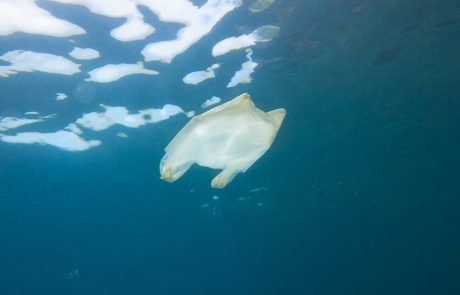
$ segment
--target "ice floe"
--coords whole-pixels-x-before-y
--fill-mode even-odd
[[[102,131],[116,124],[131,128],[137,128],[144,125],[156,123],[167,119],[173,116],[184,112],[180,107],[168,104],[160,109],[147,109],[139,111],[138,113],[130,114],[126,107],[114,107],[103,105],[101,105],[105,111],[100,113],[96,112],[85,114],[75,122],[83,127],[96,131]]]
[[[71,4],[84,6],[92,13],[114,18],[119,18],[123,17],[127,19],[125,23],[111,31],[111,36],[120,41],[131,41],[144,39],[155,31],[154,27],[144,22],[142,13],[137,9],[138,1],[134,0],[50,0],[64,4]]]
[[[215,104],[217,104],[221,102],[221,99],[218,97],[214,96],[211,98],[206,100],[201,106],[201,108],[206,108]]]
[[[56,93],[56,100],[61,101],[66,99],[69,97],[64,93]]]
[[[228,82],[227,88],[234,87],[242,83],[250,83],[252,80],[251,74],[253,73],[258,64],[252,60],[252,55],[253,51],[250,49],[246,49],[247,54],[246,56],[248,60],[242,64],[242,66],[240,70],[236,72],[229,83]]]
[[[12,50],[0,56],[0,60],[9,62],[12,65],[0,66],[0,77],[7,77],[16,74],[19,72],[31,72],[35,71],[65,75],[73,75],[80,72],[80,65],[73,62],[64,57],[52,54],[29,51],[17,50]]]
[[[175,22],[178,19],[186,25],[178,31],[176,40],[162,41],[148,44],[141,52],[145,58],[145,61],[160,61],[165,63],[169,63],[178,55],[184,52],[191,46],[197,42],[211,31],[214,26],[227,14],[242,4],[242,0],[208,0],[204,5],[199,8],[192,5],[189,1],[183,0],[168,0],[148,1],[144,0],[138,2],[149,2],[151,5],[145,5],[158,15],[160,20],[165,21],[165,18]]]
[[[67,21],[55,17],[48,11],[37,6],[34,0],[0,0],[0,35],[8,35],[19,32],[57,37],[67,37],[86,33],[84,29]]]
[[[126,133],[122,132],[118,132],[116,135],[121,138],[128,138],[128,135]]]
[[[145,69],[143,64],[144,63],[140,62],[135,64],[109,64],[95,69],[88,72],[91,77],[84,80],[91,81],[101,83],[105,83],[112,82],[118,80],[123,77],[130,75],[136,74],[157,75],[159,72],[149,69]]]
[[[150,9],[153,13],[157,15],[160,21],[164,22],[177,23],[185,24],[185,25],[193,23],[200,12],[198,7],[194,5],[191,1],[187,0],[137,0],[137,4],[145,6]],[[215,3],[218,3],[214,0],[212,1]]]
[[[204,71],[198,71],[192,72],[188,74],[183,78],[183,82],[187,84],[196,85],[208,79],[215,78],[215,74],[214,70],[218,69],[221,66],[218,64],[213,64],[213,65],[209,67]]]
[[[155,28],[148,24],[143,21],[143,15],[136,15],[128,17],[126,23],[112,30],[110,34],[115,39],[126,42],[131,41],[142,40],[149,36],[155,32]]]
[[[48,119],[55,117],[54,113],[53,115],[50,115],[37,118],[33,119],[24,118],[8,117],[0,117],[0,131],[5,131],[10,129],[14,129],[25,125],[42,122]]]
[[[51,0],[51,1],[63,4],[69,4],[85,6],[92,13],[114,18],[127,17],[131,15],[139,13],[136,5],[137,5],[135,0]]]
[[[195,116],[195,111],[188,111],[190,112],[186,112],[185,115],[189,118],[191,118]]]
[[[38,115],[41,113],[34,111],[27,111],[29,112],[25,112],[24,115]]]
[[[100,145],[102,141],[96,140],[85,140],[78,135],[72,132],[60,130],[56,132],[51,133],[29,132],[25,132],[14,135],[0,135],[0,140],[7,143],[12,143],[16,144],[20,143],[25,144],[33,144],[50,145],[68,151],[76,152],[77,151],[84,151],[92,147]]]
[[[244,34],[238,37],[230,37],[223,40],[219,42],[213,47],[212,51],[212,55],[215,56],[223,55],[233,50],[249,47],[254,45],[258,42],[268,42],[274,39],[279,33],[280,28],[276,26],[267,25],[267,26],[260,27],[251,33],[249,34]]]
[[[72,51],[68,54],[72,57],[76,59],[83,60],[89,60],[96,59],[100,57],[100,53],[97,50],[89,48],[84,48],[74,47]]]
[[[58,3],[84,6],[92,13],[113,18],[125,18],[126,22],[110,31],[111,36],[120,41],[132,41],[144,39],[155,32],[155,28],[144,21],[144,15],[139,11],[138,6],[145,6],[158,16],[159,21],[170,22],[185,24],[183,28],[179,30],[175,40],[152,43],[146,46],[143,51],[146,61],[156,60],[168,63],[176,56],[182,53],[208,33],[225,15],[242,4],[242,0],[209,0],[200,7],[196,6],[189,0],[49,0]],[[84,29],[66,20],[60,19],[54,16],[48,11],[38,6],[35,0],[0,0],[0,35],[8,35],[19,32],[59,37],[67,37],[87,33]]]
[[[72,132],[79,135],[83,134],[83,131],[74,123],[70,123],[69,125],[64,128],[64,129]]]

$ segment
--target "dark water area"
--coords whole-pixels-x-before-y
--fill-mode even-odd
[[[0,144],[0,295],[31,294],[266,294],[459,294],[460,240],[460,128],[460,5],[458,1],[323,1],[279,0],[263,14],[250,15],[244,7],[223,20],[206,38],[174,61],[168,74],[156,82],[142,76],[129,77],[114,84],[87,88],[76,78],[40,78],[42,74],[22,74],[0,81],[2,98],[0,106],[3,113],[23,112],[29,106],[43,113],[59,113],[58,121],[72,121],[101,103],[125,105],[134,109],[176,103],[191,109],[215,93],[229,99],[243,92],[250,92],[258,107],[266,111],[282,107],[289,112],[273,145],[246,173],[238,175],[225,190],[211,189],[210,182],[218,171],[195,166],[175,184],[159,180],[158,165],[166,145],[188,120],[184,115],[131,132],[127,141],[113,136],[124,128],[114,127],[102,135],[103,145],[82,153],[71,153],[46,146]],[[252,83],[232,90],[225,89],[225,83],[239,64],[221,70],[222,80],[198,86],[196,93],[177,84],[184,71],[212,62],[210,57],[200,55],[201,48],[209,48],[225,34],[237,34],[229,23],[236,20],[240,25],[259,26],[268,22],[281,26],[280,36],[271,43],[254,49],[254,60],[260,64]],[[57,83],[64,92],[81,94],[86,99],[59,106],[38,98],[53,95]],[[24,45],[20,40],[0,37],[2,52]],[[223,60],[228,63],[239,59],[233,54]],[[42,126],[52,129],[55,122]]]

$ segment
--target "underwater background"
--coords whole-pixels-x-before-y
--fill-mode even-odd
[[[283,107],[288,113],[272,147],[245,174],[240,174],[223,190],[211,189],[210,182],[218,171],[194,165],[180,180],[172,184],[160,181],[158,167],[165,147],[190,118],[179,116],[138,130],[117,126],[97,135],[103,144],[87,151],[73,153],[47,146],[0,143],[0,294],[428,294],[460,294],[460,226],[459,217],[460,175],[460,1],[280,0],[261,14],[248,13],[249,0],[218,23],[212,32],[169,65],[155,64],[150,67],[162,72],[158,77],[132,76],[106,85],[83,82],[81,76],[69,77],[26,72],[9,78],[0,78],[0,113],[4,116],[32,110],[59,116],[38,126],[27,126],[27,130],[53,131],[104,104],[137,109],[174,103],[190,111],[215,94],[226,101],[244,92],[249,92],[259,108],[265,111]],[[268,23],[281,27],[280,35],[271,42],[255,47],[253,57],[259,64],[251,83],[228,89],[224,85],[241,64],[243,52],[229,54],[220,60],[224,64],[217,78],[192,88],[179,81],[188,70],[204,68],[214,62],[208,50],[224,36],[231,36]],[[37,2],[55,15],[84,26],[88,33],[79,43],[103,51],[104,63],[138,59],[145,42],[119,43],[106,34],[119,21],[89,14],[83,7],[72,7],[46,1]],[[19,33],[0,37],[0,52],[18,49],[66,52],[74,46],[61,39]],[[177,28],[173,24],[151,37],[167,39],[175,35]],[[50,99],[58,90],[70,94],[64,105]],[[130,134],[123,140],[114,135],[122,131]],[[153,24],[158,22],[151,13],[147,18]]]

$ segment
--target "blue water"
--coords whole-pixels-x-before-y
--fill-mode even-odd
[[[37,73],[21,73],[8,79],[0,78],[0,111],[4,116],[34,110],[45,114],[58,113],[57,119],[17,130],[52,132],[80,117],[82,113],[96,111],[99,103],[126,106],[133,111],[173,103],[187,109],[196,109],[207,98],[216,95],[227,100],[247,91],[263,111],[284,107],[289,112],[271,149],[244,174],[239,174],[225,190],[211,190],[210,181],[218,172],[195,166],[176,183],[168,184],[159,179],[158,165],[166,145],[189,119],[183,115],[135,130],[117,126],[100,133],[85,132],[85,137],[102,139],[103,145],[77,154],[46,146],[0,143],[0,294],[230,294],[459,294],[460,241],[459,237],[460,155],[460,5],[458,1],[338,1],[279,0],[269,11],[249,17],[246,5],[225,18],[207,37],[169,65],[154,63],[146,65],[161,72],[160,76],[131,76],[107,85],[83,82],[82,75],[67,77]],[[280,25],[282,34],[270,44],[254,48],[254,60],[260,63],[252,83],[227,90],[225,85],[244,59],[242,51],[230,54],[219,60],[224,64],[217,78],[192,88],[180,82],[185,73],[210,66],[214,60],[206,52],[223,37],[268,23]],[[107,32],[120,22],[87,13],[83,8],[64,6],[42,1],[41,6],[86,28],[90,34],[77,38],[80,44],[104,51],[102,59],[84,63],[83,72],[105,64],[139,60],[144,41],[125,44],[112,40]],[[0,38],[0,52],[18,49],[44,51],[57,54],[70,51],[74,45],[62,39],[18,34]],[[174,35],[175,25],[152,36],[152,41]],[[68,92],[70,99],[63,104],[52,100],[56,92]],[[125,141],[114,135],[122,130],[130,135]]]

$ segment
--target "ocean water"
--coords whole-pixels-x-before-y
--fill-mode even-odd
[[[194,165],[179,181],[170,184],[160,180],[158,165],[170,140],[191,119],[181,114],[159,123],[132,129],[117,125],[101,132],[85,130],[83,138],[102,140],[102,145],[80,152],[71,152],[48,145],[0,143],[0,295],[33,294],[172,294],[228,295],[259,294],[460,294],[459,276],[460,272],[460,205],[460,1],[278,0],[268,10],[255,14],[248,13],[249,0],[222,19],[210,33],[170,63],[147,62],[144,67],[160,71],[158,76],[134,75],[106,84],[83,81],[90,70],[109,63],[134,63],[143,59],[140,52],[147,42],[173,39],[180,25],[162,23],[145,6],[139,9],[158,31],[144,41],[118,42],[108,32],[124,20],[92,14],[86,8],[38,0],[38,4],[54,15],[85,28],[87,35],[63,38],[17,33],[0,37],[0,54],[17,49],[66,55],[74,46],[91,47],[101,52],[101,59],[80,62],[82,73],[72,76],[22,72],[7,78],[0,77],[0,117],[20,117],[28,111],[57,115],[51,120],[1,132],[10,136],[21,132],[55,132],[89,112],[103,111],[98,105],[123,106],[132,111],[148,108],[159,108],[168,103],[201,113],[200,103],[215,95],[226,101],[248,91],[259,108],[265,111],[283,107],[288,113],[272,147],[245,174],[240,174],[223,190],[211,189],[210,182],[218,171]],[[240,35],[267,24],[280,26],[280,35],[272,41],[252,47],[254,60],[259,64],[250,83],[227,89],[226,84],[245,59],[243,49],[215,59],[209,52],[214,44],[226,37]],[[193,87],[180,81],[187,72],[204,69],[217,61],[222,64],[215,78]],[[64,92],[70,97],[61,103],[54,99],[56,92]],[[115,136],[119,131],[128,134],[128,139]]]

